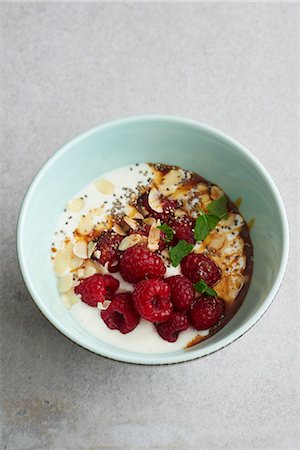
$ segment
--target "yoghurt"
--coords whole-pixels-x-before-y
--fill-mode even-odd
[[[181,204],[174,213],[179,216],[187,212],[195,219],[201,210],[205,210],[208,204],[221,196],[223,191],[196,174],[176,167],[142,163],[119,168],[105,174],[85,187],[70,200],[59,218],[53,237],[51,252],[54,269],[58,278],[58,287],[62,300],[76,321],[87,331],[107,344],[130,351],[140,352],[159,353],[179,350],[199,342],[214,333],[227,322],[237,310],[246,294],[252,273],[252,246],[247,226],[243,218],[233,203],[229,200],[230,211],[227,218],[220,221],[204,240],[196,243],[193,252],[206,254],[215,262],[222,272],[221,279],[213,288],[226,304],[226,313],[221,325],[213,330],[196,330],[191,327],[180,333],[176,342],[171,343],[164,340],[157,334],[154,324],[142,318],[136,328],[128,334],[122,334],[117,330],[110,330],[102,319],[98,308],[94,308],[84,303],[74,290],[81,280],[98,273],[103,274],[108,273],[108,266],[97,263],[97,239],[105,230],[112,229],[118,234],[124,236],[123,243],[124,251],[128,244],[125,239],[128,234],[128,229],[132,230],[130,241],[140,223],[158,224],[153,217],[143,216],[143,208],[138,208],[137,199],[147,189],[149,205],[158,213],[162,212],[160,199],[162,195]],[[166,265],[165,278],[181,273],[180,265],[175,267],[171,265],[167,250],[161,253]],[[133,292],[134,286],[123,279],[120,272],[111,274],[121,282],[117,292]],[[159,249],[153,232],[154,241],[150,243],[150,235],[144,240],[152,251]]]

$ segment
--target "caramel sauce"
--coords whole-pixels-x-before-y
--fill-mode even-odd
[[[256,219],[254,218],[250,219],[248,222],[248,226],[249,230],[251,230],[255,224]]]
[[[207,336],[196,335],[192,340],[188,342],[184,348],[185,349],[187,349],[195,345],[196,345],[207,338]]]
[[[242,202],[242,197],[237,198],[234,202],[235,206],[238,208],[241,206]]]

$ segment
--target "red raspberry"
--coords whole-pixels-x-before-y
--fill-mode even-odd
[[[107,274],[108,275],[102,275],[103,282],[105,287],[107,296],[112,297],[118,289],[120,284],[118,280],[112,276]]]
[[[82,280],[78,286],[76,286],[74,290],[76,294],[81,296],[82,301],[86,303],[91,306],[96,307],[98,302],[102,302],[109,296],[113,295],[119,286],[119,281],[110,275],[95,274]]]
[[[153,210],[150,206],[148,202],[148,195],[149,194],[145,193],[138,199],[138,205],[140,204],[141,205],[148,211],[150,215],[156,219],[166,220],[170,218],[170,216],[173,216],[174,214],[175,209],[179,206],[177,201],[175,200],[171,200],[162,197],[161,200],[163,212],[159,213]]]
[[[176,275],[165,279],[165,280],[169,285],[171,289],[171,300],[173,305],[176,310],[186,310],[189,308],[195,297],[195,293],[193,285],[191,281],[187,278],[181,275]]]
[[[169,285],[162,280],[156,279],[151,280],[145,280],[138,283],[135,287],[133,294],[133,303],[138,313],[144,318],[152,322],[162,322],[168,319],[171,313],[172,306],[170,301],[171,293]]]
[[[170,226],[173,229],[175,236],[171,244],[172,246],[176,245],[179,240],[184,240],[188,242],[193,244],[195,243],[193,226],[194,228],[194,223],[193,219],[186,215],[185,215],[172,220],[169,224]]]
[[[101,311],[101,316],[106,325],[111,329],[117,329],[123,334],[131,332],[138,324],[140,320],[140,317],[134,308],[132,302],[132,294],[129,292],[117,294],[113,299],[111,303],[105,311]]]
[[[221,276],[221,272],[217,265],[213,261],[202,254],[191,253],[184,258],[181,263],[181,267],[182,273],[194,283],[195,283],[202,279],[206,282],[208,286],[212,286],[216,284],[220,280]]]
[[[119,256],[120,252],[118,250],[118,244],[122,241],[123,237],[117,234],[110,230],[111,231],[103,232],[100,236],[97,245],[96,250],[100,250],[101,254],[99,258],[93,257],[95,259],[101,264],[104,265],[108,262],[108,270],[111,272],[115,272],[119,270]]]
[[[136,245],[136,246],[126,249],[121,259],[120,264],[120,271],[123,278],[127,281],[133,283],[143,280],[146,278],[157,278],[162,276],[166,273],[166,268],[162,260],[158,255],[153,253],[146,247],[142,245]]]
[[[210,328],[217,324],[220,320],[223,314],[224,310],[224,302],[219,298],[214,297],[205,295],[203,295],[194,302],[190,311],[190,320],[192,325],[198,330],[202,330]]]
[[[189,325],[188,319],[185,312],[172,312],[170,318],[165,322],[155,325],[159,335],[165,340],[170,342],[174,342],[178,339],[179,332],[187,329]]]

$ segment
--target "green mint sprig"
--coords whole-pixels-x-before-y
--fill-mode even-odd
[[[195,285],[194,283],[194,287],[197,292],[204,293],[208,295],[217,297],[218,295],[215,290],[209,287],[203,279],[200,279]]]
[[[207,208],[209,213],[215,216],[219,217],[220,221],[222,219],[227,219],[228,217],[227,204],[227,199],[225,195],[223,195],[218,199],[210,203]]]
[[[207,208],[208,210],[208,215],[201,210],[201,215],[197,216],[194,232],[194,236],[196,241],[201,241],[205,239],[208,235],[216,226],[219,221],[223,219],[227,219],[228,215],[228,212],[226,207],[227,203],[227,199],[225,195],[216,200],[210,203]]]
[[[179,241],[176,245],[176,246],[170,248],[169,251],[170,258],[173,266],[176,267],[179,265],[183,258],[189,254],[192,250],[194,246],[194,245],[184,240],[179,240]]]
[[[161,230],[165,235],[164,239],[166,243],[167,242],[171,242],[174,236],[174,232],[172,228],[168,225],[165,223],[163,223],[159,226],[156,227]]]

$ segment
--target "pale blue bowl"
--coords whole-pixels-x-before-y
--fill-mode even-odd
[[[19,217],[17,242],[20,267],[28,289],[38,307],[54,326],[76,343],[98,354],[121,361],[145,364],[165,364],[186,361],[206,355],[222,348],[241,336],[256,323],[270,305],[278,290],[283,277],[288,255],[288,225],[284,207],[279,193],[270,176],[254,156],[240,144],[223,133],[201,123],[180,118],[164,116],[142,116],[119,120],[98,126],[78,136],[58,150],[45,164],[34,179],[25,197]],[[56,281],[50,261],[50,249],[53,232],[58,217],[67,201],[80,189],[103,173],[124,165],[143,161],[161,162],[178,165],[196,172],[220,185],[233,200],[242,197],[241,211],[247,221],[255,217],[255,224],[251,233],[254,249],[254,272],[249,291],[238,313],[221,331],[209,339],[187,350],[171,351],[166,354],[153,354],[130,352],[111,346],[92,336],[77,323],[63,304],[57,292]]]

